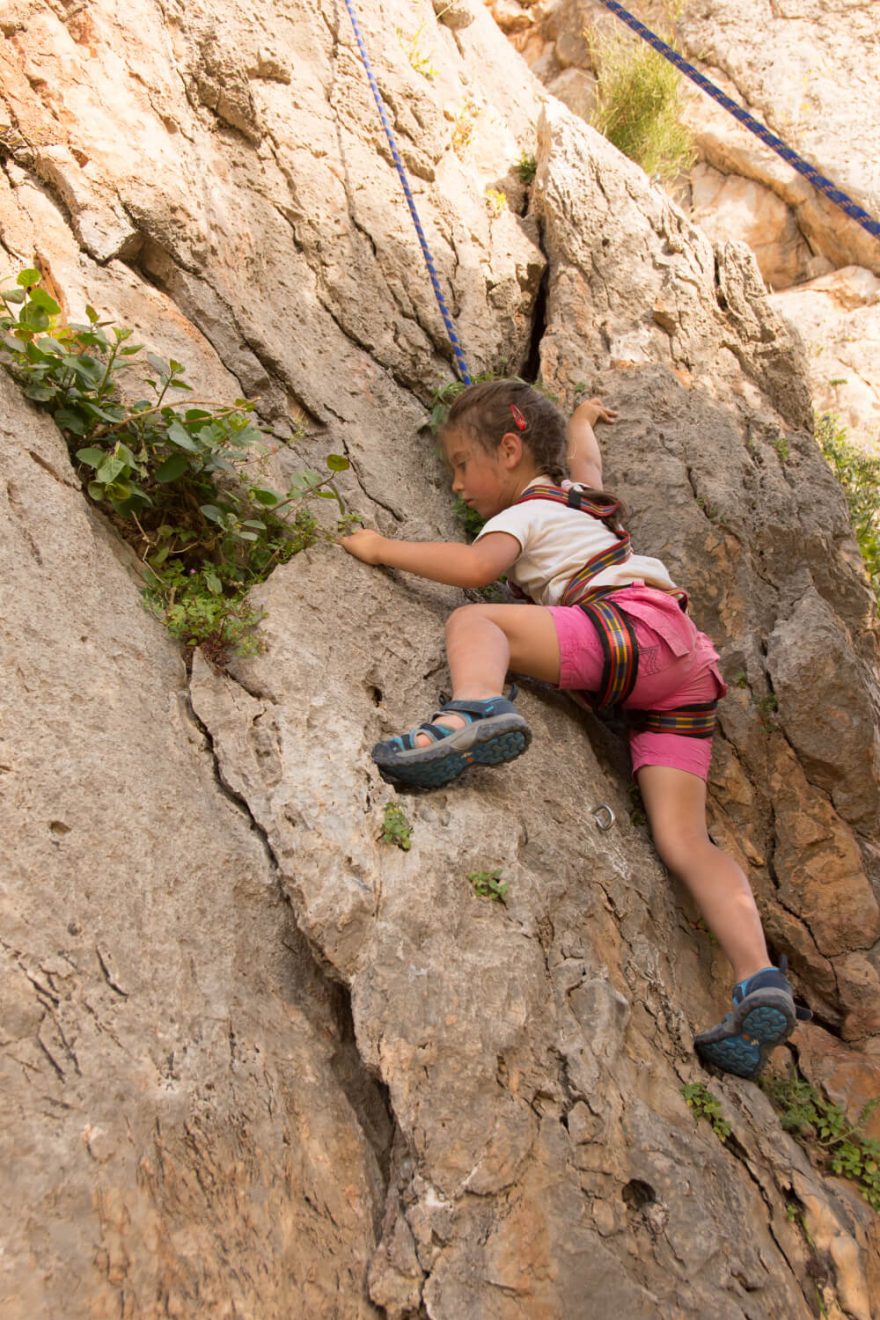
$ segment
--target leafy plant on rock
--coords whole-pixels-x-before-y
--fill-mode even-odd
[[[483,869],[469,873],[467,878],[472,885],[476,896],[498,902],[505,903],[509,884],[501,879],[501,868],[495,868],[490,870]]]
[[[815,435],[823,454],[844,490],[854,531],[878,605],[880,605],[880,458],[869,456],[861,451],[849,441],[847,431],[833,413],[824,413],[815,418]]]
[[[721,1141],[726,1141],[731,1134],[732,1129],[730,1124],[722,1115],[720,1103],[717,1097],[702,1083],[685,1084],[681,1089],[681,1095],[697,1117],[707,1122]]]
[[[778,1113],[782,1127],[796,1135],[804,1146],[818,1157],[819,1162],[826,1171],[852,1179],[874,1210],[880,1212],[880,1141],[865,1135],[865,1126],[874,1112],[880,1107],[880,1095],[864,1105],[855,1120],[850,1120],[842,1106],[829,1102],[793,1068],[786,1076],[775,1075],[762,1078],[760,1085]]]
[[[49,412],[60,428],[87,493],[134,548],[145,568],[147,605],[187,647],[204,646],[215,661],[260,648],[254,630],[261,616],[246,603],[246,593],[272,570],[317,539],[320,525],[306,502],[316,498],[335,500],[342,518],[352,521],[334,479],[351,465],[343,455],[328,455],[325,471],[306,469],[297,474],[284,494],[263,485],[248,470],[264,437],[254,420],[254,403],[242,398],[229,405],[192,399],[183,364],[162,358],[131,342],[132,331],[102,320],[92,307],[86,307],[87,324],[58,325],[60,307],[40,285],[39,271],[30,268],[19,273],[14,287],[0,291],[0,362],[30,399]]]
[[[515,172],[522,183],[527,186],[531,185],[535,178],[537,170],[537,161],[535,156],[524,151],[523,149],[515,167]]]
[[[382,829],[379,837],[381,842],[393,845],[404,851],[409,851],[411,847],[412,828],[405,813],[401,807],[394,803],[387,803],[384,808]]]

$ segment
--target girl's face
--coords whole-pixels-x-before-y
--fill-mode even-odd
[[[513,499],[511,476],[500,449],[490,453],[461,430],[444,433],[442,440],[443,449],[452,472],[451,488],[466,504],[486,520],[510,505]]]

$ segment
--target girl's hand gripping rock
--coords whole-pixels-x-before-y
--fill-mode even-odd
[[[593,426],[598,422],[612,423],[618,416],[617,411],[609,408],[599,398],[595,397],[579,403],[572,415],[572,420],[581,419]]]
[[[374,530],[361,528],[350,535],[340,538],[339,543],[348,553],[365,563],[375,565],[380,565],[384,563],[383,552],[387,540]]]

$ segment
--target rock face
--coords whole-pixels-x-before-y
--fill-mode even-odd
[[[4,1220],[3,1310],[10,1316],[200,1314],[371,1314],[363,1289],[382,1197],[390,1124],[380,1090],[355,1061],[345,997],[317,971],[281,891],[275,862],[242,806],[218,779],[209,739],[192,712],[182,658],[141,604],[104,524],[85,506],[54,423],[33,414],[4,375],[1,380],[3,453],[4,708],[2,750],[4,852],[2,1063],[7,1122],[3,1124]]]
[[[672,187],[692,217],[717,244],[736,239],[748,244],[769,289],[782,292],[775,305],[806,341],[814,406],[838,415],[859,447],[877,452],[880,440],[876,402],[880,384],[876,345],[880,334],[876,280],[880,273],[880,240],[870,235],[693,84],[682,79],[682,114],[693,135],[698,163]],[[666,0],[643,0],[632,8],[649,26],[670,38],[689,61],[875,216],[880,219],[880,173],[873,144],[880,126],[874,89],[880,70],[875,13],[870,6],[825,0],[785,3],[708,0],[677,7],[673,34]],[[588,121],[595,103],[593,66],[606,46],[628,39],[638,51],[640,44],[599,0],[507,0],[489,5],[497,21],[552,93]]]
[[[867,451],[880,455],[880,279],[862,267],[846,267],[828,275],[774,295],[772,300],[777,310],[796,328],[806,347],[812,395],[818,411],[834,413]]]
[[[754,1085],[706,1076],[692,1054],[692,1031],[724,1011],[728,971],[663,871],[632,808],[620,736],[537,686],[521,698],[536,735],[527,758],[439,793],[400,797],[414,831],[410,853],[379,842],[384,804],[396,799],[368,758],[372,741],[428,713],[443,682],[442,619],[461,594],[356,565],[330,544],[295,557],[254,594],[266,612],[264,653],[218,674],[197,653],[190,668],[139,603],[137,572],[78,490],[56,429],[0,377],[3,424],[4,715],[2,837],[16,841],[3,888],[4,1311],[14,1318],[172,1315],[509,1317],[601,1315],[811,1316],[817,1288],[829,1313],[869,1320],[879,1277],[875,1217],[850,1184],[821,1177]],[[622,417],[606,440],[609,479],[627,496],[635,538],[693,590],[697,620],[716,636],[730,683],[712,780],[712,833],[748,867],[772,938],[821,1021],[803,1037],[803,1067],[843,1103],[862,1103],[876,1081],[878,978],[876,657],[869,602],[839,493],[811,440],[805,366],[742,247],[711,244],[642,174],[541,91],[484,12],[453,28],[405,5],[363,6],[371,51],[473,370],[536,366],[566,403],[579,383],[605,392]],[[37,263],[76,320],[86,299],[185,362],[206,395],[256,394],[273,430],[304,421],[308,439],[278,459],[291,468],[331,449],[350,454],[350,503],[389,532],[455,535],[438,460],[421,427],[432,386],[450,378],[448,349],[343,13],[305,2],[248,15],[141,0],[121,29],[108,2],[66,16],[21,0],[1,22],[8,130],[0,206],[6,265]],[[682,1084],[708,1081],[734,1130],[724,1143],[683,1104]],[[467,874],[499,867],[510,886],[505,905],[477,898]],[[539,160],[529,196],[513,169],[523,150]],[[591,808],[610,804],[617,824],[602,833]],[[486,188],[507,193],[507,209],[486,205]]]
[[[875,90],[880,68],[875,12],[859,2],[832,0],[706,0],[686,7],[681,17],[681,38],[688,52],[694,52],[707,70],[719,72],[729,85],[724,89],[744,102],[751,111],[875,217],[880,213],[880,170],[874,145],[878,117]],[[880,275],[880,243],[806,183],[752,135],[739,128],[721,108],[702,97],[700,147],[710,165],[763,182],[794,208],[799,228],[813,248],[835,266],[863,265]]]

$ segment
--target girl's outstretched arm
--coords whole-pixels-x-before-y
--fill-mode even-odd
[[[404,570],[428,579],[459,587],[483,587],[494,581],[511,567],[521,553],[521,547],[515,537],[503,532],[492,532],[470,545],[458,542],[414,542],[393,540],[368,529],[360,529],[351,535],[341,538],[340,543],[345,550],[363,562]]]
[[[606,407],[599,398],[593,398],[582,403],[575,409],[568,423],[568,442],[566,458],[570,478],[573,482],[601,490],[603,482],[601,453],[593,428],[597,421],[612,422],[617,416],[617,412]]]

